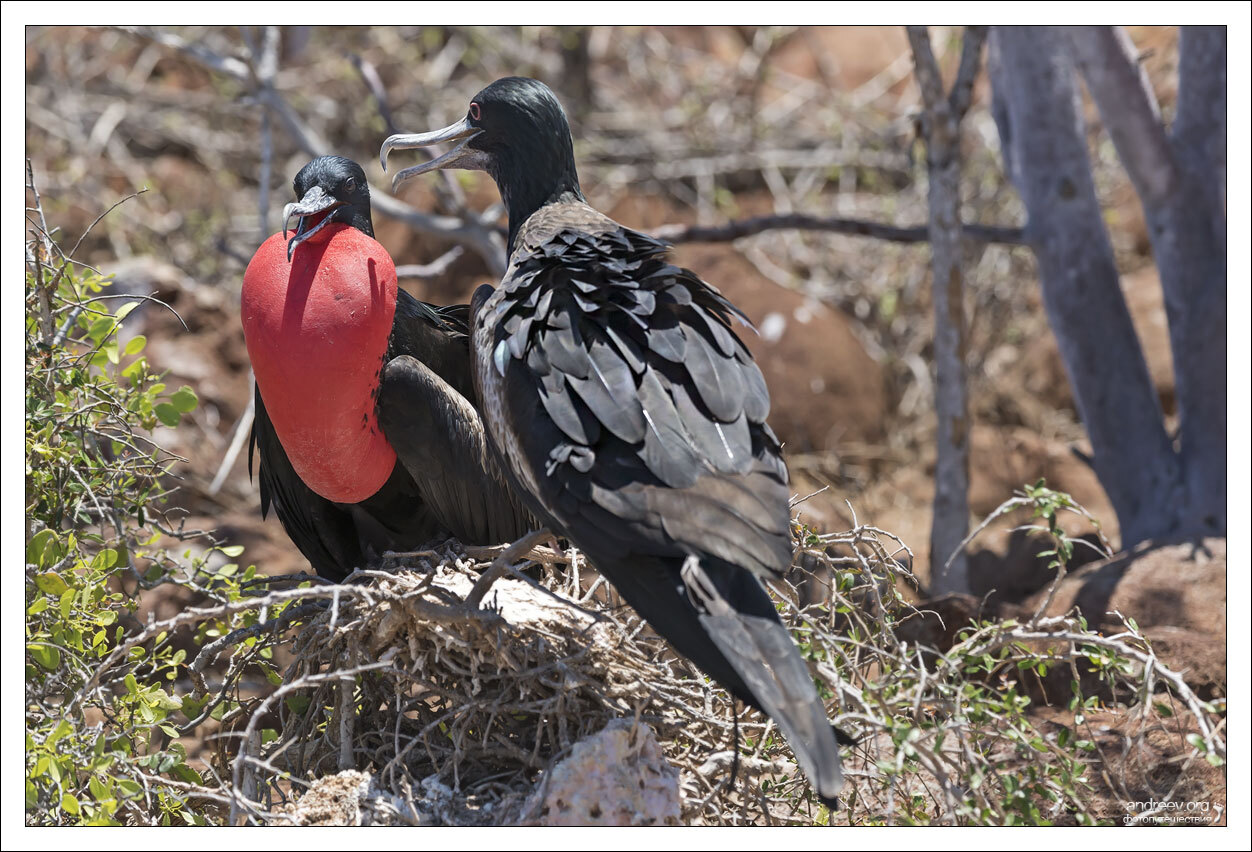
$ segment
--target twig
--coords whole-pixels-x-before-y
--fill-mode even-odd
[[[445,238],[468,246],[481,255],[494,275],[502,275],[507,265],[503,239],[490,228],[471,217],[440,216],[423,213],[372,184],[370,188],[372,207],[377,212],[403,222],[420,231]],[[278,117],[297,146],[307,154],[314,157],[333,153],[334,146],[300,117],[275,87],[258,82],[253,93],[257,102],[265,106]],[[236,58],[222,56],[202,46],[192,44],[178,36],[167,32],[157,32],[141,27],[120,27],[123,31],[178,51],[211,69],[228,75],[250,86],[253,82],[249,66]]]
[[[371,62],[355,52],[348,57],[368,88],[375,101],[378,111],[384,122],[386,134],[389,136],[400,132],[395,124],[385,88],[376,68]]]
[[[924,243],[930,240],[927,226],[895,226],[863,220],[835,217],[821,217],[804,214],[777,214],[739,220],[716,226],[669,224],[653,229],[652,233],[659,238],[675,244],[690,242],[728,242],[774,229],[790,229],[839,233],[905,243]],[[976,241],[1015,245],[1027,245],[1022,228],[967,224],[963,228],[964,236]]]
[[[465,253],[462,246],[456,245],[439,257],[427,264],[412,264],[396,266],[396,274],[398,278],[433,279],[444,275],[453,264]]]
[[[145,187],[122,198],[114,203],[94,220],[77,240],[74,246],[67,255],[71,257],[75,255],[83,240],[89,235],[96,225],[115,209],[131,199],[146,193],[149,190]]]
[[[255,405],[256,395],[253,389],[255,381],[254,376],[250,373],[248,403],[244,411],[240,416],[234,428],[231,442],[215,475],[208,488],[208,495],[216,495],[220,490],[231,470],[250,434],[255,414]]]
[[[515,561],[532,551],[537,544],[553,537],[549,531],[541,528],[528,533],[511,544],[493,561],[489,569],[481,575],[465,600],[465,605],[469,610],[478,607],[494,582],[509,572]]]

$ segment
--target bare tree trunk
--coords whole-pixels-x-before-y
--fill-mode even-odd
[[[1158,257],[1170,326],[1181,431],[1181,454],[1191,506],[1190,523],[1225,534],[1227,526],[1227,438],[1228,432],[1226,176],[1227,97],[1226,92],[1227,36],[1225,27],[1181,27],[1178,108],[1171,139],[1183,177],[1172,218],[1188,227],[1179,234],[1177,263],[1169,272]]]
[[[1185,29],[1182,35],[1179,113],[1172,140],[1164,129],[1154,94],[1132,42],[1121,27],[1079,27],[1067,31],[1073,54],[1142,204],[1164,294],[1170,334],[1179,418],[1180,459],[1185,499],[1173,508],[1173,524],[1184,531],[1224,532],[1226,524],[1226,291],[1225,210],[1221,195],[1225,168],[1225,28]]]
[[[914,56],[915,74],[923,96],[924,110],[922,122],[927,151],[928,175],[929,232],[932,254],[932,298],[935,314],[934,330],[935,402],[937,422],[937,450],[930,550],[931,593],[968,592],[968,563],[960,547],[968,532],[969,448],[970,427],[966,370],[967,336],[962,269],[962,223],[960,215],[960,122],[967,110],[985,36],[985,27],[966,28],[960,67],[951,94],[946,96],[926,27],[909,27],[908,34]]]
[[[994,110],[1009,174],[1028,210],[1027,236],[1037,258],[1044,303],[1093,451],[1093,466],[1119,518],[1123,548],[1164,532],[1161,518],[1170,518],[1183,495],[1179,460],[1164,429],[1161,409],[1119,283],[1118,273],[1091,176],[1084,128],[1065,31],[1047,27],[995,27],[991,36],[990,64],[995,100]]]

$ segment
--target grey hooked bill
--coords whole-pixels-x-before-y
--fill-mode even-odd
[[[459,140],[458,144],[442,155],[425,163],[404,169],[396,174],[393,180],[393,192],[413,177],[438,169],[455,168],[486,169],[486,157],[483,152],[465,147],[470,141],[484,131],[480,128],[474,127],[467,117],[442,129],[414,134],[395,134],[386,139],[379,152],[382,166],[385,172],[389,153],[396,149],[423,148],[446,142]]]
[[[345,204],[325,191],[321,186],[315,185],[309,189],[300,201],[287,204],[283,211],[283,235],[286,240],[290,221],[293,216],[299,217],[295,233],[288,243],[288,261],[290,262],[296,246],[318,232],[331,222],[331,216],[327,215],[316,226],[309,228],[307,224],[307,217],[332,210]]]

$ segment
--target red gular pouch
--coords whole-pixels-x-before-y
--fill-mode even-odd
[[[388,480],[397,458],[377,423],[376,402],[397,303],[397,278],[393,260],[377,241],[351,226],[334,223],[296,246],[291,262],[287,258],[287,239],[276,233],[260,246],[245,272],[241,297],[241,317],[249,356],[265,407],[291,464],[304,483],[323,498],[340,503],[357,503],[373,495]]]

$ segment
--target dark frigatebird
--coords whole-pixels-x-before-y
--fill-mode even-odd
[[[482,287],[474,294],[471,325],[474,372],[489,440],[519,494],[548,529],[573,541],[650,625],[733,695],[770,715],[782,730],[818,795],[830,805],[844,782],[836,739],[810,674],[760,580],[780,576],[791,563],[788,475],[778,440],[766,422],[770,399],[761,373],[731,324],[746,319],[727,299],[692,272],[667,262],[667,244],[617,224],[588,205],[580,189],[566,115],[550,88],[535,80],[513,77],[497,80],[475,96],[464,119],[439,131],[389,137],[381,149],[384,164],[389,151],[455,141],[454,148],[432,161],[397,173],[393,186],[437,168],[485,169],[496,181],[509,215],[509,266],[498,288]]]
[[[374,240],[367,178],[358,164],[344,157],[324,156],[309,162],[293,179],[297,201],[285,207],[283,234],[274,234],[257,250],[244,275],[240,313],[256,381],[255,416],[249,451],[249,471],[258,450],[262,514],[272,505],[287,533],[320,576],[337,581],[388,550],[411,550],[443,532],[475,545],[513,541],[536,524],[504,484],[488,456],[481,420],[475,407],[468,339],[468,306],[436,307],[420,301],[398,287],[394,264],[385,249]],[[296,231],[288,241],[286,224],[297,216]]]

